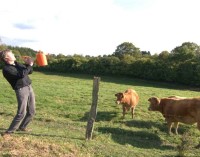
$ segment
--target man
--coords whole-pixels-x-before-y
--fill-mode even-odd
[[[3,134],[2,132],[2,136],[9,135],[13,133],[17,130],[20,131],[28,131],[27,126],[30,122],[35,114],[35,96],[31,85],[31,81],[28,75],[32,73],[33,71],[33,67],[32,69],[33,64],[33,60],[30,58],[24,58],[25,65],[24,63],[24,65],[17,62],[15,57],[11,50],[6,49],[8,50],[1,51],[0,54],[0,60],[4,62],[5,64],[2,71],[3,75],[9,83],[15,92],[16,94],[18,105],[17,112],[9,128]]]

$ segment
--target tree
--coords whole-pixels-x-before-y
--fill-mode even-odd
[[[7,49],[7,46],[3,44],[1,45],[0,46],[0,51]]]
[[[55,57],[58,59],[66,58],[66,56],[60,53]]]
[[[162,51],[158,56],[158,58],[164,60],[168,58],[170,53],[167,51]]]
[[[141,54],[144,56],[151,56],[151,55],[150,51],[141,51]]]
[[[173,60],[179,61],[183,62],[181,61],[187,61],[185,60],[191,59],[195,57],[198,57],[199,59],[200,55],[200,48],[196,43],[190,42],[185,42],[180,46],[179,46],[172,50],[171,55],[170,55]]]
[[[118,46],[117,47],[114,53],[112,54],[115,56],[120,58],[124,56],[123,55],[135,56],[136,57],[141,55],[140,49],[136,47],[131,43],[127,42],[125,42],[123,43]]]
[[[3,43],[1,37],[0,38],[0,45],[4,44]]]

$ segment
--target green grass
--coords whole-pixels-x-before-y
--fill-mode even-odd
[[[30,76],[33,82],[32,85],[34,89],[36,97],[36,115],[33,122],[28,126],[33,129],[31,133],[16,132],[13,136],[7,139],[0,137],[0,156],[8,157],[9,156],[36,156],[40,153],[40,156],[54,156],[99,157],[123,157],[127,156],[140,157],[145,156],[151,157],[159,156],[163,157],[180,156],[199,156],[200,150],[194,148],[199,142],[199,137],[200,133],[195,125],[187,125],[181,124],[179,130],[180,135],[173,135],[169,136],[167,133],[167,127],[163,117],[160,113],[148,111],[148,98],[152,96],[163,97],[174,95],[190,97],[200,96],[199,92],[184,86],[172,84],[147,81],[122,77],[110,77],[102,76],[100,83],[98,105],[96,121],[94,125],[93,139],[89,141],[85,141],[85,135],[88,116],[92,102],[93,76],[77,74],[43,73],[35,72]],[[3,132],[8,128],[15,113],[17,106],[14,92],[1,74],[0,79],[0,131]],[[135,111],[135,117],[131,120],[131,115],[129,111],[123,120],[122,118],[122,111],[121,106],[115,104],[115,93],[124,91],[128,88],[132,88],[136,90],[140,97],[140,101]]]

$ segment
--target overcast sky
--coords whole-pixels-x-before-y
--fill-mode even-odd
[[[200,45],[200,22],[199,18],[200,14],[200,0],[0,0],[0,38],[3,43],[9,45],[32,48],[37,51],[41,50],[47,53],[70,55],[76,54],[96,56],[112,54],[115,50],[117,46],[124,42],[131,42],[142,51],[150,51],[152,54],[159,53],[165,50],[170,51],[184,42],[193,42]]]

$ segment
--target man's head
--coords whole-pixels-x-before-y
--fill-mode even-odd
[[[12,64],[12,62],[13,64],[16,59],[14,55],[11,50],[7,49],[6,50],[0,51],[0,60],[4,62]]]

